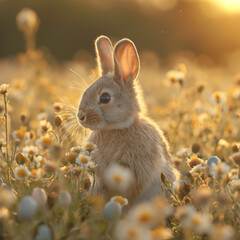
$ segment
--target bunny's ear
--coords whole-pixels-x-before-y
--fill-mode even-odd
[[[98,65],[99,71],[101,75],[104,75],[110,72],[113,72],[114,70],[113,51],[113,47],[111,42],[109,38],[105,36],[100,36],[96,39],[95,43],[95,47],[97,58]]]
[[[116,45],[114,51],[115,72],[115,75],[117,75],[117,77],[122,76],[124,83],[125,83],[128,78],[131,77],[131,80],[137,79],[136,78],[139,72],[140,66],[140,62],[136,47],[132,41],[128,39],[121,39]]]

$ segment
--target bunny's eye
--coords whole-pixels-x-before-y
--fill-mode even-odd
[[[107,93],[103,93],[100,97],[100,103],[109,103],[110,99],[111,99],[109,94]]]

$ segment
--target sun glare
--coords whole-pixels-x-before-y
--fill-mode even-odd
[[[240,0],[213,0],[215,4],[219,5],[222,9],[228,12],[235,13],[240,13]]]

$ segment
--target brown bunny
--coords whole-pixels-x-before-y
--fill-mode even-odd
[[[129,188],[123,195],[128,198],[130,205],[135,201],[136,202],[149,199],[157,195],[162,194],[161,185],[161,174],[162,172],[171,183],[175,180],[175,175],[170,156],[167,142],[162,132],[154,122],[144,115],[143,107],[144,103],[141,97],[141,93],[136,81],[140,68],[139,58],[136,47],[132,41],[128,39],[122,39],[113,48],[110,40],[105,36],[99,36],[95,43],[99,69],[101,77],[94,82],[84,93],[80,103],[79,110],[77,116],[81,125],[92,130],[91,134],[88,140],[97,145],[97,151],[94,155],[94,160],[97,165],[96,172],[96,180],[107,201],[113,194],[104,181],[104,173],[108,165],[112,163],[117,163],[130,169],[134,177],[134,179]]]

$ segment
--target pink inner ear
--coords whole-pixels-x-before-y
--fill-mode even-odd
[[[126,46],[122,53],[122,54],[120,57],[120,66],[122,71],[123,79],[124,83],[130,75],[133,81],[136,77],[138,72],[139,67],[138,58],[136,54],[135,50],[132,45],[127,45],[129,46]]]

